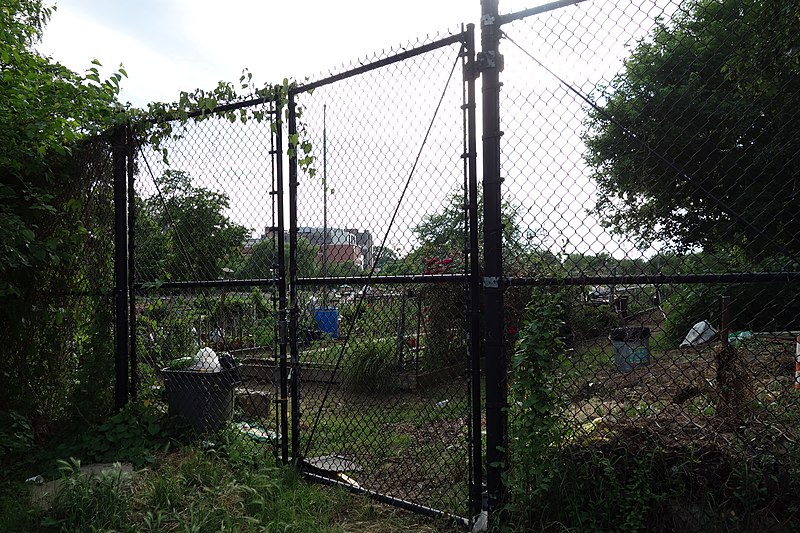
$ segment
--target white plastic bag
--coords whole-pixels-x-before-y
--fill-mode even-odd
[[[186,369],[203,372],[220,372],[222,369],[219,359],[215,351],[209,347],[204,347],[198,351],[194,358],[194,362]]]

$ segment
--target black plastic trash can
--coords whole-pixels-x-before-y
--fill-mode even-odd
[[[615,362],[618,370],[622,372],[631,372],[635,367],[649,363],[650,355],[649,344],[650,332],[649,328],[643,327],[628,327],[626,328],[619,328],[611,330],[609,337],[615,350]]]
[[[212,431],[220,429],[232,418],[234,406],[235,387],[240,383],[238,367],[217,372],[201,372],[193,370],[175,370],[165,369],[161,371],[164,378],[170,416],[175,416],[183,418],[196,430],[203,432]]]

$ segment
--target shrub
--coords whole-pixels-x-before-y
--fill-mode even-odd
[[[509,418],[511,437],[510,451],[513,467],[509,475],[509,487],[516,503],[526,505],[529,501],[550,488],[554,465],[549,462],[549,450],[558,444],[561,438],[557,415],[558,397],[552,383],[559,356],[563,349],[563,343],[559,337],[559,332],[562,326],[560,296],[537,288],[532,291],[532,298],[527,310],[527,321],[521,332],[516,351],[512,355],[511,363],[513,375],[510,385],[511,410]]]
[[[716,326],[720,318],[720,302],[722,296],[730,296],[729,314],[730,320],[728,327],[732,330],[771,331],[788,331],[800,329],[800,287],[778,283],[748,283],[746,284],[707,284],[682,286],[673,293],[665,304],[665,311],[667,318],[664,329],[666,339],[675,345],[679,344],[694,324],[706,319]]]
[[[425,338],[425,356],[423,363],[426,370],[432,370],[448,366],[464,360],[465,346],[464,334],[465,320],[464,289],[463,285],[438,283],[425,286],[419,290],[423,311],[423,331]]]

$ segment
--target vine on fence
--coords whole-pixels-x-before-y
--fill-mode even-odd
[[[562,436],[557,414],[560,400],[553,387],[554,371],[563,352],[564,344],[559,335],[563,325],[560,293],[548,292],[540,288],[534,288],[528,308],[526,322],[519,334],[519,340],[511,360],[512,378],[510,385],[511,406],[509,420],[512,439],[509,452],[513,457],[513,468],[511,472],[510,488],[515,500],[526,502],[549,490],[554,476],[554,465],[549,459],[554,456],[549,452],[561,442]]]

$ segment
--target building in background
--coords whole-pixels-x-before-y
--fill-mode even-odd
[[[323,229],[318,227],[298,227],[298,237],[306,240],[313,246],[317,248],[317,262],[322,265],[323,259],[329,264],[337,264],[351,262],[361,269],[371,269],[373,262],[373,240],[371,234],[368,230],[361,231],[357,229],[327,228],[327,238],[323,238]],[[273,238],[273,233],[268,227],[261,237],[247,239],[242,247],[242,254],[246,256],[250,254],[254,246],[263,240]],[[285,240],[288,244],[289,238],[287,231]]]
[[[371,234],[368,230],[361,231],[357,229],[349,229],[348,227],[347,231],[356,236],[356,244],[360,247],[363,260],[363,269],[368,270],[372,268],[374,259],[373,256],[373,240]]]
[[[304,238],[319,250],[317,256],[319,262],[340,263],[351,262],[361,269],[370,268],[372,259],[372,239],[369,231],[361,232],[357,230],[337,228],[327,228],[327,237],[324,236],[323,228],[315,227],[298,227],[298,237]]]

